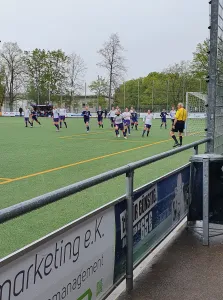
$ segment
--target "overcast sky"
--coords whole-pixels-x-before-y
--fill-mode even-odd
[[[75,52],[82,56],[88,68],[86,78],[88,84],[99,75],[103,75],[103,71],[95,67],[99,59],[97,51],[109,37],[111,33],[118,33],[125,49],[128,71],[126,79],[136,78],[142,76],[146,76],[149,72],[162,70],[169,65],[182,60],[190,60],[198,42],[202,42],[208,35],[209,10],[208,1],[199,0],[76,0],[0,0],[0,38],[1,42],[16,41],[23,50],[31,50],[35,48],[56,49],[61,48],[67,53]]]

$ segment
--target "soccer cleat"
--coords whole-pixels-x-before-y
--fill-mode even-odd
[[[175,143],[173,146],[174,148],[180,146],[180,144],[179,143]]]
[[[89,133],[88,129],[87,132],[88,133]]]
[[[118,134],[117,137],[120,138],[120,134]]]
[[[124,138],[125,139],[127,139],[126,135]]]

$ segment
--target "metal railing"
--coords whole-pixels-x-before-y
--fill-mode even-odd
[[[81,191],[99,184],[108,180],[112,179],[121,175],[126,174],[126,190],[127,212],[127,234],[126,277],[126,287],[129,292],[133,287],[133,204],[133,185],[134,171],[137,169],[163,159],[184,151],[190,149],[194,148],[194,154],[198,154],[198,146],[210,142],[211,138],[206,138],[199,141],[159,154],[147,158],[101,174],[54,191],[20,203],[0,210],[0,224],[17,217],[35,210],[48,204],[53,203],[71,195],[75,194]],[[109,203],[103,207],[108,207]]]

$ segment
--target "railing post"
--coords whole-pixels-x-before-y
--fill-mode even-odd
[[[209,246],[209,158],[204,158],[203,161],[203,245]]]
[[[197,144],[194,148],[194,155],[198,155],[198,146]]]
[[[126,174],[126,189],[127,209],[127,222],[126,226],[127,234],[127,246],[126,265],[126,289],[129,293],[133,288],[133,182],[134,172],[132,171]]]

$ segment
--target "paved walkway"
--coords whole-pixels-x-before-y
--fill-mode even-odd
[[[173,243],[169,245],[161,255],[137,277],[134,283],[134,290],[130,295],[122,294],[117,300],[201,300],[223,300],[223,235],[211,239],[211,243],[210,247],[202,246],[201,238],[197,232],[201,229],[189,230],[184,229]],[[223,233],[223,231],[220,226],[211,225],[212,228],[211,233]]]

